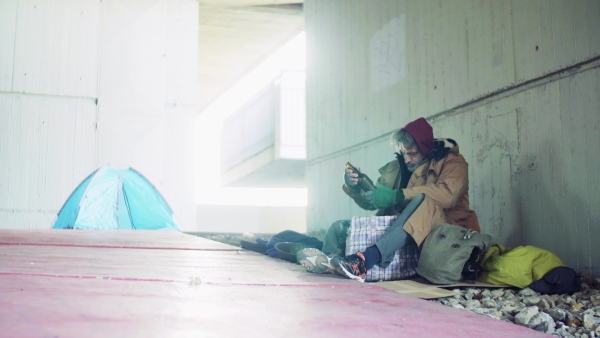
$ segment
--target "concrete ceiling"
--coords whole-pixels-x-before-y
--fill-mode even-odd
[[[302,1],[278,0],[265,1],[251,0],[200,0],[199,31],[199,80],[198,110],[202,111],[213,101],[280,47],[304,29],[304,18]]]

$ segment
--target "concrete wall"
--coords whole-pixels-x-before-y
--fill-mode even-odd
[[[441,0],[409,1],[307,1],[305,5],[307,48],[307,138],[308,230],[325,228],[336,219],[372,214],[359,208],[341,191],[344,162],[350,161],[376,180],[379,167],[394,157],[387,141],[391,132],[420,116],[427,117],[434,127],[435,136],[455,138],[469,164],[471,206],[479,215],[482,231],[497,236],[506,246],[531,245],[550,250],[560,256],[567,265],[600,276],[600,253],[592,247],[600,240],[598,174],[599,161],[594,154],[599,152],[600,99],[600,1],[485,1],[465,0],[449,2]]]
[[[107,163],[119,163],[134,167],[154,184],[174,210],[185,230],[196,230],[196,209],[193,198],[194,160],[194,141],[193,128],[195,116],[197,60],[198,3],[192,0],[161,1],[71,0],[46,1],[26,0],[7,0],[0,3],[0,228],[49,228],[62,205],[75,187],[96,168]]]

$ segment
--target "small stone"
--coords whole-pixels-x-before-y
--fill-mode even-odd
[[[521,302],[516,298],[512,299],[508,299],[503,303],[506,305],[514,306],[516,307],[521,306]]]
[[[482,307],[480,301],[476,300],[470,300],[465,302],[465,308],[468,309],[474,309]]]
[[[502,313],[494,309],[492,309],[485,313],[484,315],[491,318],[497,319],[501,319],[502,315]]]
[[[554,333],[559,336],[563,336],[563,337],[567,335],[569,331],[569,327],[564,324],[565,323],[558,322],[557,324],[556,322],[556,327]]]
[[[595,329],[597,328],[599,319],[594,316],[590,314],[585,314],[583,317],[583,327],[585,327],[587,329]]]
[[[491,294],[493,298],[499,298],[503,296],[504,294],[504,290],[500,289],[495,289],[491,291]]]
[[[501,317],[501,319],[512,323],[515,323],[514,316],[513,316],[509,314],[504,313]]]
[[[549,334],[553,334],[554,332],[554,326],[552,326],[549,324],[545,322],[540,323],[540,324],[533,327],[531,328],[537,331],[543,332]]]
[[[574,318],[570,320],[569,320],[567,324],[568,326],[573,327],[581,327],[583,325],[582,323],[579,319],[575,318]]]
[[[501,311],[505,314],[509,314],[512,316],[513,316],[517,313],[518,313],[519,308],[518,308],[515,306],[509,305],[505,305],[499,310]]]
[[[481,305],[486,308],[496,308],[497,305],[495,301],[491,299],[484,299],[481,301]]]
[[[517,323],[523,325],[527,325],[535,315],[539,313],[538,307],[534,306],[529,306],[531,307],[527,307],[519,312],[515,317],[516,324]]]
[[[552,308],[545,311],[556,321],[565,321],[563,320],[567,317],[566,316],[565,310],[558,308]]]
[[[568,334],[568,327],[562,326],[561,327],[556,329],[555,332],[556,335],[561,336],[567,336]]]
[[[471,308],[473,309],[466,308],[469,310],[475,313],[483,315],[487,315],[489,313],[489,309],[481,308]]]
[[[550,308],[550,305],[546,299],[542,298],[535,304],[540,310],[544,310]]]
[[[533,297],[529,297],[523,300],[523,302],[526,306],[530,306],[537,305],[537,303],[541,301],[540,297],[531,296]]]
[[[478,291],[473,289],[468,289],[464,296],[466,300],[470,300],[474,298],[479,292]]]
[[[522,289],[518,294],[521,296],[532,296],[537,295],[537,292],[527,287],[527,288]]]
[[[578,319],[578,318],[574,313],[570,312],[568,308],[567,308],[563,310],[565,310],[565,316],[566,314],[565,321],[567,323],[573,319]]]
[[[455,298],[450,298],[446,300],[445,304],[451,306],[452,306],[459,303],[459,300]]]
[[[542,312],[533,317],[528,326],[537,331],[543,332],[547,334],[552,334],[555,330],[555,323],[553,319],[547,314]]]

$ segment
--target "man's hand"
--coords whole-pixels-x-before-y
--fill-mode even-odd
[[[378,209],[384,209],[395,206],[403,204],[404,200],[404,194],[402,190],[394,190],[382,185],[377,185],[372,192],[367,192],[366,196],[367,200],[371,203]]]
[[[351,169],[345,169],[344,178],[344,182],[347,187],[350,188],[351,191],[355,192],[360,191],[361,188],[357,186],[358,182],[358,174],[353,172]]]

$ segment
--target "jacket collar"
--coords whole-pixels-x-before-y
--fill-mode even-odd
[[[446,159],[449,153],[459,154],[459,148],[457,142],[449,138],[443,139],[434,139],[434,148],[429,152],[421,166],[418,167],[413,174],[418,177],[427,176],[428,172],[433,171],[437,177],[439,175],[441,170],[441,166],[437,166],[437,163],[441,161]]]

